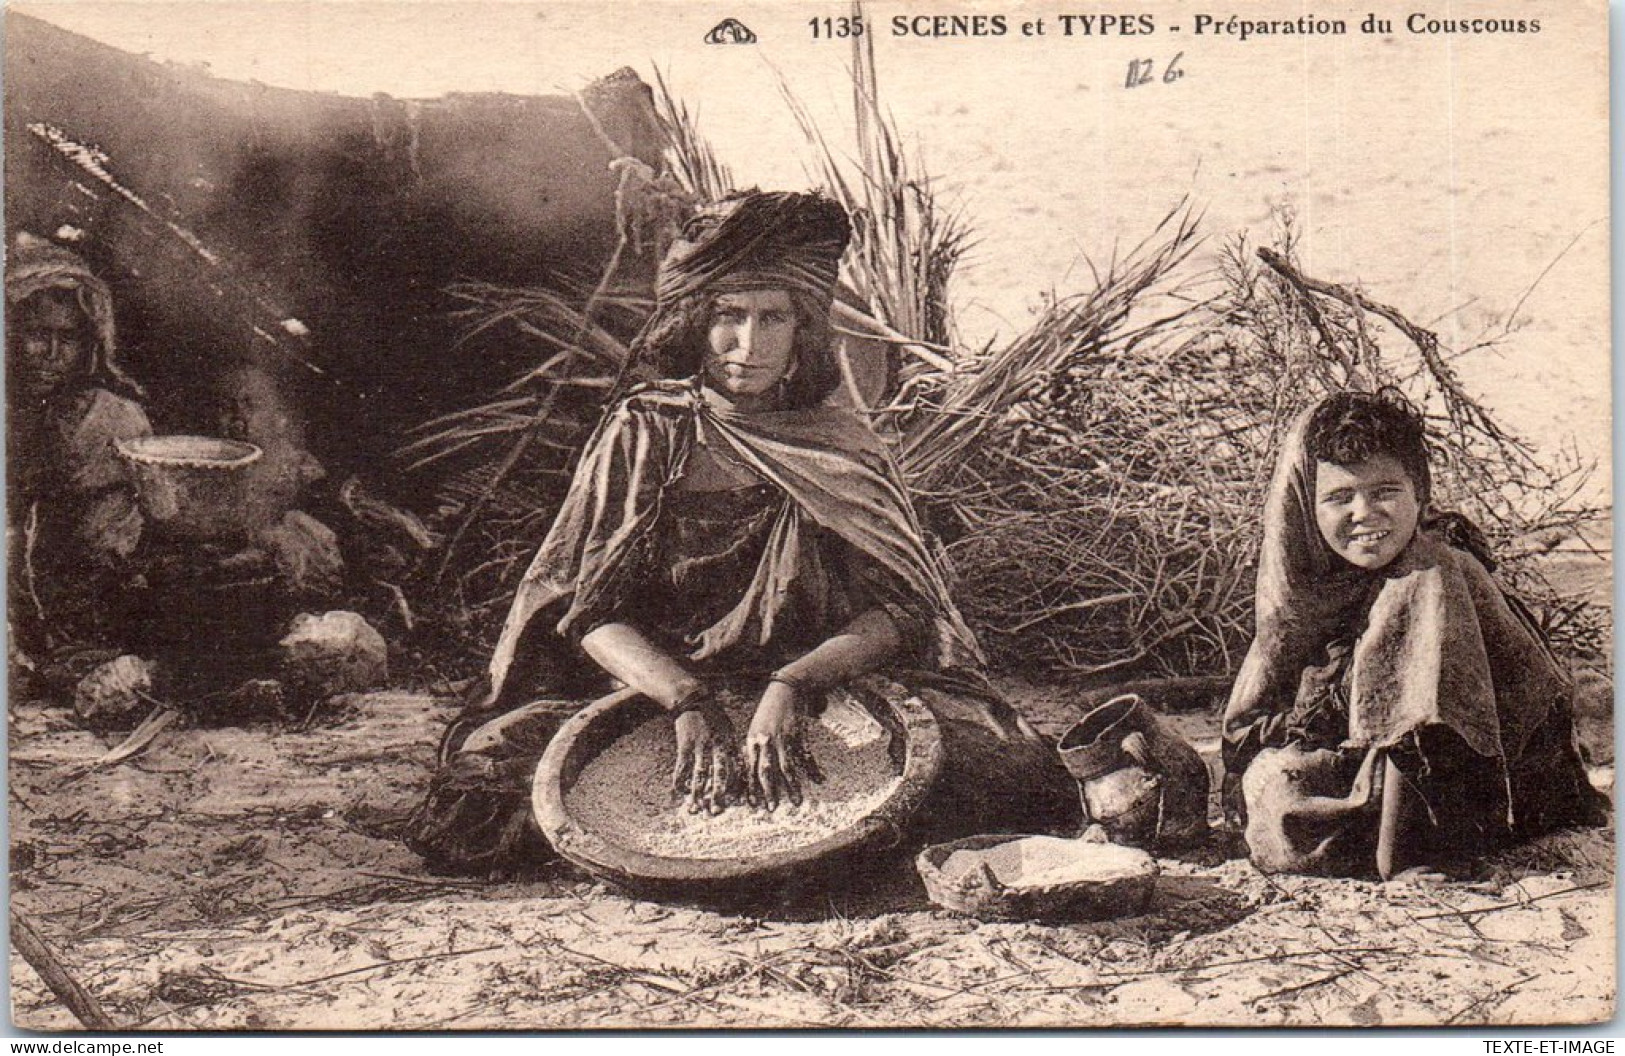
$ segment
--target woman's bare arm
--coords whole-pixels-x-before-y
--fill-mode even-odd
[[[732,728],[725,714],[706,703],[703,684],[670,655],[628,623],[610,623],[596,628],[581,639],[584,650],[604,671],[669,710],[680,712],[674,721],[677,750],[670,784],[674,793],[687,796],[691,810],[718,813],[728,805],[737,774]]]
[[[874,670],[892,657],[902,644],[902,636],[894,620],[883,608],[873,608],[855,618],[836,634],[798,659],[781,667],[777,673],[794,685],[822,688],[834,686]]]
[[[668,710],[672,710],[699,691],[702,684],[667,652],[650,641],[634,626],[624,623],[609,623],[597,627],[581,639],[582,648],[593,661],[608,674],[653,700]]]
[[[774,809],[782,797],[800,804],[803,781],[818,779],[817,769],[800,749],[798,720],[799,710],[807,705],[809,695],[872,671],[894,655],[902,643],[902,635],[890,615],[878,608],[866,611],[833,636],[798,659],[780,668],[767,686],[755,712],[745,742],[747,793],[754,800]]]

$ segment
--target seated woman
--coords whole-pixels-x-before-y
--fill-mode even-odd
[[[1257,634],[1232,692],[1223,727],[1226,770],[1241,777],[1249,854],[1266,871],[1391,877],[1411,868],[1443,868],[1558,827],[1604,822],[1607,802],[1590,787],[1572,742],[1571,683],[1521,606],[1496,587],[1480,534],[1459,514],[1422,521],[1431,483],[1423,420],[1398,394],[1342,393],[1324,400],[1296,421],[1278,461],[1267,501],[1256,605]]]
[[[899,682],[867,675],[882,671],[906,683],[940,718],[949,764],[921,818],[923,834],[1054,830],[1078,823],[1077,794],[1051,749],[993,692],[979,673],[977,645],[950,599],[936,558],[925,543],[900,474],[882,442],[854,412],[825,403],[840,378],[827,320],[850,225],[841,207],[816,195],[756,192],[729,200],[691,220],[664,260],[657,281],[657,309],[632,348],[663,379],[639,385],[611,407],[588,446],[551,530],[520,586],[490,664],[488,695],[447,732],[441,769],[407,833],[407,842],[439,869],[508,871],[549,856],[528,806],[537,760],[563,718],[606,687],[604,675],[644,694],[671,712],[677,749],[672,793],[711,813],[743,799],[771,808],[784,798],[798,803],[811,774],[802,750],[801,726],[831,687],[856,684],[871,695],[904,692]],[[742,740],[717,702],[717,687],[746,688],[757,703]]]

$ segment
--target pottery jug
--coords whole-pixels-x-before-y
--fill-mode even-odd
[[[1059,745],[1061,760],[1078,784],[1087,820],[1102,826],[1115,842],[1146,849],[1175,846],[1207,835],[1208,768],[1196,751],[1163,722],[1141,697],[1132,694],[1117,697],[1092,710],[1066,733]]]

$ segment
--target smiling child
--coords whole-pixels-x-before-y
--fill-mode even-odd
[[[1392,876],[1414,867],[1452,867],[1512,840],[1606,818],[1606,803],[1589,785],[1572,742],[1572,684],[1537,631],[1495,585],[1481,535],[1459,514],[1425,518],[1432,486],[1423,419],[1398,393],[1348,393],[1329,396],[1300,417],[1287,438],[1270,487],[1257,589],[1257,634],[1231,695],[1223,727],[1227,773],[1240,775],[1250,855],[1266,871]]]

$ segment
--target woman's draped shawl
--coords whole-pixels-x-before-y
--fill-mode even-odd
[[[676,483],[694,443],[714,445],[782,490],[786,498],[754,576],[734,609],[702,633],[690,659],[703,660],[738,644],[765,644],[772,633],[787,587],[803,567],[803,548],[811,544],[808,522],[837,535],[872,558],[900,583],[922,623],[934,629],[936,665],[946,670],[981,663],[975,640],[951,601],[942,573],[923,539],[898,468],[874,432],[851,411],[828,406],[745,415],[714,408],[688,383],[659,381],[633,392],[602,422],[586,450],[552,528],[522,580],[490,664],[492,693],[501,689],[523,632],[538,612],[564,606],[556,631],[565,635],[591,630],[574,625],[577,617],[614,592],[616,577],[628,571],[640,540],[658,520],[665,490]]]
[[[1282,719],[1293,707],[1305,669],[1325,663],[1328,642],[1352,639],[1348,743],[1352,746],[1388,746],[1420,727],[1436,723],[1453,729],[1474,751],[1516,769],[1529,735],[1571,691],[1571,685],[1540,637],[1513,608],[1480,562],[1423,528],[1392,565],[1372,573],[1357,569],[1336,556],[1321,538],[1314,516],[1314,463],[1303,443],[1310,413],[1302,415],[1289,433],[1269,489],[1256,596],[1256,635],[1234,687],[1224,718],[1226,767],[1239,775],[1260,748],[1281,742]]]

